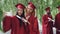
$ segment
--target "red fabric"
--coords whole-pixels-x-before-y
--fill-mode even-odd
[[[56,30],[56,34],[60,34],[60,32],[58,30],[60,30],[60,13],[58,13],[55,17],[55,26],[57,30]]]
[[[11,25],[11,17],[10,16],[6,16],[5,18],[4,16],[3,23],[3,31],[5,32],[9,30],[10,30],[11,26],[10,23]]]
[[[27,34],[40,34],[39,31],[38,23],[37,18],[33,17],[35,16],[29,16],[31,17],[27,20],[31,23],[28,25],[28,31],[29,33]]]
[[[19,3],[15,6],[18,8],[24,9],[25,7],[23,4]]]
[[[9,29],[11,29],[11,34],[25,34],[25,25],[24,24],[22,26],[20,26],[20,23],[16,16],[12,17],[12,21],[10,21],[8,22],[8,20],[7,21],[5,20],[6,22],[3,23],[6,23],[4,24],[5,27],[4,27],[4,29],[10,28]],[[11,22],[9,23],[9,22]],[[5,25],[5,24],[7,24]],[[9,24],[8,23],[9,23]],[[10,24],[11,23],[11,24]]]
[[[52,16],[44,15],[43,14],[42,21],[42,34],[53,34],[53,32],[52,28],[53,24],[52,21],[48,21],[48,17],[52,18]]]
[[[29,2],[28,5],[30,5],[31,8],[34,9],[36,8],[32,2]]]

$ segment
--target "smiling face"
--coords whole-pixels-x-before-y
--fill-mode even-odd
[[[33,10],[30,6],[29,4],[27,7],[27,13],[32,13],[33,11]]]
[[[19,8],[17,8],[17,11],[18,15],[22,15],[23,11],[23,9]]]

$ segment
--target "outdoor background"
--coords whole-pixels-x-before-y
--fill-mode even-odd
[[[40,21],[41,24],[41,19],[43,14],[45,14],[45,8],[49,6],[50,6],[51,10],[51,14],[52,14],[54,20],[56,13],[57,15],[58,11],[56,7],[59,5],[60,5],[60,0],[0,0],[0,31],[2,31],[1,24],[2,19],[3,21],[3,13],[6,12],[10,12],[11,11],[14,15],[16,11],[15,5],[18,3],[21,3],[25,5],[26,7],[29,1],[30,3],[30,1],[34,3],[33,4],[36,6],[36,10],[37,16]]]

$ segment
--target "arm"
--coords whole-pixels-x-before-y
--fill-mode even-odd
[[[3,31],[6,32],[9,30],[10,30],[11,26],[11,17],[7,16],[3,19]]]

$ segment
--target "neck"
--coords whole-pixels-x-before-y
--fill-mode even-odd
[[[50,15],[52,14],[48,14],[46,15]]]

